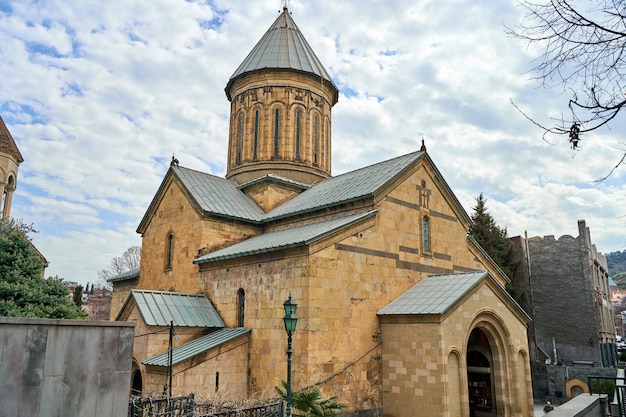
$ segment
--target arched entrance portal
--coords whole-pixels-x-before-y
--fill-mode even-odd
[[[486,417],[496,416],[495,407],[493,371],[493,361],[492,350],[487,336],[480,328],[475,328],[471,333],[468,343],[467,352],[467,372],[468,388],[470,404],[470,417]]]

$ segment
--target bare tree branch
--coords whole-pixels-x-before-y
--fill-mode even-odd
[[[534,61],[535,79],[545,87],[561,87],[569,97],[568,106],[570,117],[557,120],[553,126],[547,126],[532,119],[514,103],[515,108],[534,124],[544,130],[543,139],[550,144],[548,137],[554,135],[566,135],[573,149],[577,148],[583,134],[597,129],[608,124],[626,107],[626,59],[624,50],[626,43],[626,2],[622,0],[599,0],[592,2],[581,0],[518,0],[524,10],[528,23],[507,30],[509,34],[521,40],[530,48],[537,48],[542,52]],[[613,173],[626,160],[622,158],[605,179]]]

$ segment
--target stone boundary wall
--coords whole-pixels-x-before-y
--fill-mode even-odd
[[[111,417],[125,416],[127,412],[135,323],[121,322],[63,320],[0,317],[0,417],[69,417],[88,416]]]

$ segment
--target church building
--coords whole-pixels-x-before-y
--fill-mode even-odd
[[[433,162],[423,142],[420,150],[337,176],[331,176],[332,111],[340,92],[285,8],[226,83],[225,93],[231,104],[226,178],[183,167],[174,159],[136,231],[142,235],[141,268],[113,278],[112,319],[136,321],[132,384],[132,392],[147,394],[171,388],[175,395],[193,392],[197,398],[276,398],[275,388],[287,379],[287,336],[283,322],[283,303],[289,299],[296,303],[297,328],[293,334],[291,380],[294,391],[317,385],[325,397],[337,396],[350,415],[412,416],[416,415],[459,417],[478,415],[532,417],[533,407],[527,338],[528,316],[503,288],[509,280],[468,232],[471,220]]]

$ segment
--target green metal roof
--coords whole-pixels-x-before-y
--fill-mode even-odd
[[[325,80],[331,84],[338,93],[338,90],[332,79],[310,46],[289,14],[285,7],[284,10],[278,17],[232,75],[226,87],[227,96],[234,80],[246,73],[264,69],[281,69],[298,71],[312,74]]]
[[[267,233],[250,238],[241,242],[200,257],[194,260],[194,263],[199,264],[238,257],[266,253],[301,246],[307,245],[343,228],[350,226],[365,219],[375,216],[377,211],[375,210],[366,213],[362,213],[300,226]]]
[[[215,215],[233,218],[260,224],[275,220],[372,197],[389,182],[424,156],[425,152],[418,151],[320,181],[308,189],[297,195],[268,213],[264,213],[239,187],[235,182],[197,171],[181,167],[171,167],[172,171],[179,179],[203,211]],[[142,224],[147,220],[147,212]]]
[[[223,344],[229,341],[250,333],[252,330],[245,328],[224,328],[211,333],[179,346],[172,348],[172,364],[175,365]],[[169,365],[169,352],[167,351],[146,360],[141,363],[148,365],[166,367]]]
[[[128,298],[120,313],[124,310],[131,298],[134,299],[137,306],[147,326],[169,326],[172,321],[175,327],[193,327],[224,328],[224,323],[214,307],[205,295],[201,294],[185,294],[181,293],[141,290],[132,290]]]
[[[476,272],[428,276],[381,310],[377,313],[379,315],[439,315],[444,313],[488,275],[490,274],[485,271],[478,271]]]
[[[136,268],[107,279],[107,282],[113,283],[118,282],[130,280],[134,279],[139,278],[140,274],[140,268]]]
[[[311,188],[292,198],[265,215],[264,220],[274,220],[290,216],[373,197],[381,189],[400,174],[421,159],[426,153],[421,151],[417,151],[340,175],[326,179],[315,184]]]
[[[247,195],[238,189],[237,183],[229,180],[182,167],[172,167],[172,172],[177,176],[199,205],[202,210],[212,214],[259,222],[263,219],[264,213]]]

